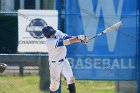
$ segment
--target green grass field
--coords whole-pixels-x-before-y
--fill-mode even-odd
[[[47,91],[40,91],[39,86],[39,76],[22,76],[24,77],[18,76],[0,76],[0,93],[50,93]],[[90,81],[76,80],[77,92],[78,93],[115,93],[114,90],[114,82],[112,81]],[[67,89],[67,86],[66,82],[62,77],[62,93],[69,93]]]

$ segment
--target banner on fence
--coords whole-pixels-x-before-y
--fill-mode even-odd
[[[45,43],[45,38],[41,31],[44,26],[50,25],[54,27],[56,30],[58,26],[58,14],[57,10],[18,10],[18,52],[47,52],[47,49]]]
[[[71,60],[73,67],[74,73],[77,79],[98,79],[111,80],[109,79],[116,80],[135,80],[136,78],[136,62],[137,48],[137,37],[136,22],[137,18],[136,17],[137,9],[136,0],[133,1],[129,0],[67,0],[65,9],[66,15],[66,22],[65,20],[66,26],[65,24],[66,33],[73,36],[78,35],[84,34],[88,37],[90,37],[94,36],[113,24],[117,22],[122,21],[123,24],[118,30],[110,32],[106,34],[94,39],[86,45],[80,44],[75,44],[68,46],[68,55]]]

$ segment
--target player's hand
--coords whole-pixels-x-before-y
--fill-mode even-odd
[[[85,44],[89,43],[85,40],[81,40],[81,43]]]
[[[86,38],[86,36],[84,35],[79,35],[78,34],[77,39],[81,40],[85,40]]]
[[[81,40],[82,43],[86,44],[88,39],[86,36],[87,35],[80,35],[76,37],[78,38],[77,39]]]

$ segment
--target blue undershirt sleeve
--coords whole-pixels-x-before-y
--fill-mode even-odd
[[[57,41],[55,47],[56,48],[62,46],[64,46],[63,41]]]
[[[72,36],[65,35],[63,38],[65,40],[71,38]]]
[[[71,36],[65,35],[63,38],[63,40],[59,41],[56,42],[55,48],[62,46],[64,46],[63,41],[64,40],[71,38],[73,37]]]

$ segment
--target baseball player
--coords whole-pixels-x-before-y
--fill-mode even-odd
[[[86,43],[86,36],[84,35],[74,36],[70,36],[58,30],[56,30],[52,27],[51,26],[47,26],[42,29],[42,32],[46,38],[46,45],[48,50],[50,70],[50,93],[57,93],[58,87],[59,89],[60,79],[60,75],[62,74],[66,78],[68,86],[68,89],[70,93],[76,93],[75,82],[73,81],[75,81],[72,70],[68,61],[66,57],[66,54],[67,50],[65,46],[73,43],[80,42]]]

